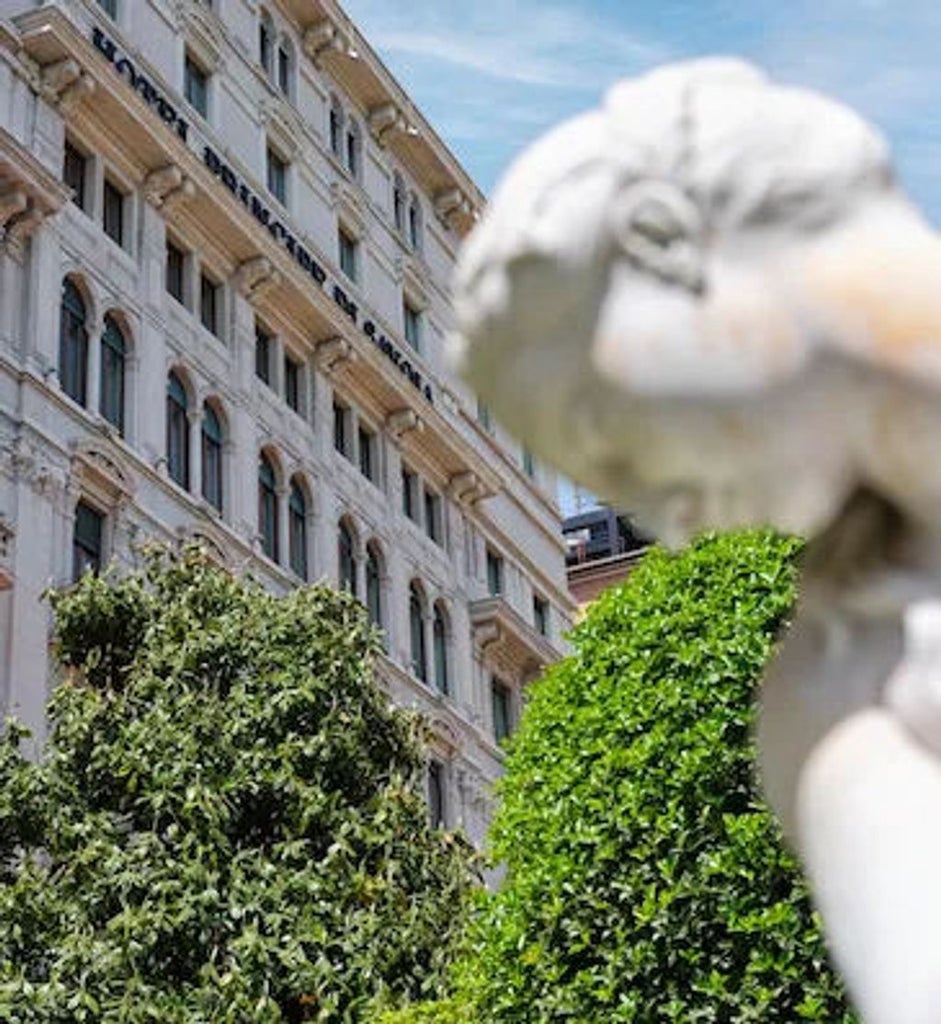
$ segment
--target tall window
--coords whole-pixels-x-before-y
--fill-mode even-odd
[[[381,627],[383,623],[382,595],[381,590],[382,582],[381,557],[375,545],[371,543],[366,548],[366,604],[370,620],[375,625]]]
[[[340,587],[354,596],[357,596],[356,565],[353,534],[347,523],[341,522],[338,529],[338,574]]]
[[[101,570],[103,549],[102,541],[104,516],[84,501],[79,501],[76,507],[73,535],[72,566],[72,577],[75,582],[87,571],[97,572]]]
[[[335,399],[333,403],[334,443],[335,449],[349,459],[353,458],[352,444],[353,442],[351,426],[352,415],[350,409]]]
[[[418,476],[413,472],[403,465],[401,472],[402,502],[402,508],[405,515],[414,522],[418,522],[419,515],[418,494]]]
[[[336,97],[332,97],[329,116],[329,134],[331,153],[340,160],[343,154],[343,132],[344,118],[342,109]]]
[[[413,193],[409,197],[408,216],[408,240],[411,248],[417,252],[421,251],[422,245],[422,215],[420,203],[418,197]]]
[[[125,424],[125,384],[126,344],[124,335],[112,316],[106,314],[101,340],[100,363],[100,414],[123,435]]]
[[[537,632],[543,636],[547,636],[549,631],[549,606],[548,601],[538,595],[533,595],[533,614],[534,626]]]
[[[189,104],[203,117],[207,117],[208,107],[208,87],[209,77],[207,73],[194,59],[188,52],[185,57],[184,72],[184,95]]]
[[[443,765],[437,761],[430,761],[428,768],[428,795],[429,823],[433,829],[444,828],[446,823],[445,818],[444,772]]]
[[[476,401],[476,412],[478,421],[485,431],[489,432],[493,432],[493,421],[491,412],[489,407],[479,396]]]
[[[255,375],[266,384],[270,385],[272,336],[264,327],[256,322],[255,331]]]
[[[413,674],[423,682],[427,682],[428,678],[427,652],[426,648],[424,614],[424,601],[421,591],[416,582],[410,583],[409,594],[410,649],[411,657],[411,666]]]
[[[396,230],[404,234],[406,227],[406,196],[404,184],[400,175],[396,172],[393,178],[393,217]]]
[[[521,461],[523,470],[527,477],[534,479],[536,474],[535,457],[529,448],[523,446],[521,452]]]
[[[486,559],[487,577],[488,591],[491,596],[498,596],[504,593],[504,564],[502,556],[487,548]]]
[[[188,402],[186,391],[178,375],[171,371],[168,377],[167,392],[167,459],[168,473],[171,479],[181,486],[188,489],[190,476]]]
[[[273,69],[273,50],[274,30],[272,21],[267,11],[262,11],[259,20],[258,48],[259,54],[259,62],[270,77]]]
[[[289,502],[289,557],[291,570],[303,580],[308,580],[307,539],[307,509],[305,495],[299,482],[295,478],[291,483]]]
[[[362,425],[358,428],[358,445],[359,467],[362,474],[371,481],[375,482],[377,474],[376,443],[376,435]]]
[[[185,298],[185,255],[183,251],[167,239],[166,246],[165,285],[167,292],[183,305]]]
[[[106,14],[113,19],[117,17],[117,0],[98,0],[98,4],[101,9],[105,11]]]
[[[416,351],[420,351],[421,345],[421,316],[420,311],[413,306],[408,300],[403,300],[403,311],[404,333],[406,342]]]
[[[279,91],[286,97],[290,98],[293,60],[293,55],[289,42],[283,37],[279,43],[277,53],[277,83]]]
[[[285,354],[284,361],[284,398],[287,405],[295,412],[301,412],[301,365],[289,355]]]
[[[60,312],[59,374],[62,389],[72,399],[84,406],[87,398],[87,380],[88,344],[86,307],[75,283],[68,278],[64,280]]]
[[[221,512],[223,507],[223,431],[219,416],[211,404],[206,403],[203,408],[202,431],[202,496],[215,508]]]
[[[510,688],[494,677],[491,682],[491,695],[493,726],[494,736],[498,742],[508,738],[512,730],[511,703]]]
[[[125,243],[125,195],[111,180],[105,179],[103,189],[103,228],[107,236],[122,247]]]
[[[283,206],[287,204],[287,162],[269,145],[267,149],[267,189]]]
[[[357,281],[357,241],[341,226],[338,230],[338,249],[340,270],[352,281]]]
[[[443,536],[441,497],[430,490],[426,487],[424,494],[425,531],[431,540],[441,544]]]
[[[433,642],[435,685],[438,691],[444,695],[450,695],[450,682],[448,668],[448,627],[445,612],[437,603],[434,610],[433,625]]]
[[[264,451],[260,456],[258,474],[258,527],[264,554],[273,561],[279,561],[278,514],[278,500],[275,470],[270,458]]]
[[[72,201],[82,210],[86,210],[86,180],[87,162],[86,157],[67,139],[64,148],[63,175],[64,184],[72,190]]]
[[[358,123],[354,119],[349,119],[347,126],[345,144],[345,164],[347,169],[352,177],[358,178],[361,166],[361,140]]]
[[[203,271],[200,276],[200,319],[204,327],[216,336],[221,336],[221,286]]]

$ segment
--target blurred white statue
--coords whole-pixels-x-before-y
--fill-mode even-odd
[[[702,528],[768,524],[809,537],[796,620],[764,683],[759,732],[764,789],[806,865],[832,950],[867,1024],[940,1024],[941,1014],[941,240],[895,186],[887,147],[878,134],[851,111],[814,93],[771,83],[755,67],[717,58],[667,67],[613,88],[602,108],[561,126],[525,153],[511,169],[462,256],[455,285],[459,327],[452,354],[465,375],[511,431],[577,481],[637,516],[670,543]]]

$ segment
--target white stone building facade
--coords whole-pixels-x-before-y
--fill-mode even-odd
[[[135,565],[144,542],[199,540],[233,571],[252,572],[277,592],[321,577],[353,589],[385,631],[388,649],[377,668],[394,701],[422,708],[435,724],[428,779],[433,814],[481,839],[489,812],[488,784],[500,773],[499,737],[518,715],[525,684],[559,652],[572,615],[553,477],[490,422],[485,408],[446,370],[441,349],[451,322],[448,283],[455,253],[483,200],[471,181],[338,5],[320,0],[55,0],[0,0],[0,700],[42,735],[51,621],[43,588],[66,584],[87,565]]]

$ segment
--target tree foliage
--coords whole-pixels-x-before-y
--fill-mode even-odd
[[[608,591],[574,632],[574,655],[554,667],[535,685],[519,731],[510,746],[500,808],[492,834],[494,857],[508,868],[502,890],[482,902],[458,977],[455,1001],[391,1017],[400,1024],[535,1022],[716,1022],[849,1022],[853,1019],[838,981],[829,970],[820,932],[797,869],[755,785],[752,731],[754,685],[794,599],[796,542],[764,532],[704,538],[679,556],[655,550],[624,584]]]
[[[423,794],[418,721],[391,708],[370,675],[377,639],[357,602],[324,586],[309,587],[279,598],[229,575],[191,550],[181,558],[153,555],[144,574],[106,580],[87,576],[73,589],[55,594],[56,647],[67,677],[50,700],[51,739],[43,762],[30,764],[18,752],[23,730],[8,723],[0,759],[0,1019],[33,1024],[92,1022],[352,1022],[373,1020],[382,1009],[438,994],[473,879],[473,852],[459,836],[430,829]]]

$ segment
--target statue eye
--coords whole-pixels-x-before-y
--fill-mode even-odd
[[[641,202],[634,208],[629,222],[625,227],[656,245],[665,248],[677,241],[688,237],[688,230],[674,210],[660,199],[652,198]]]

